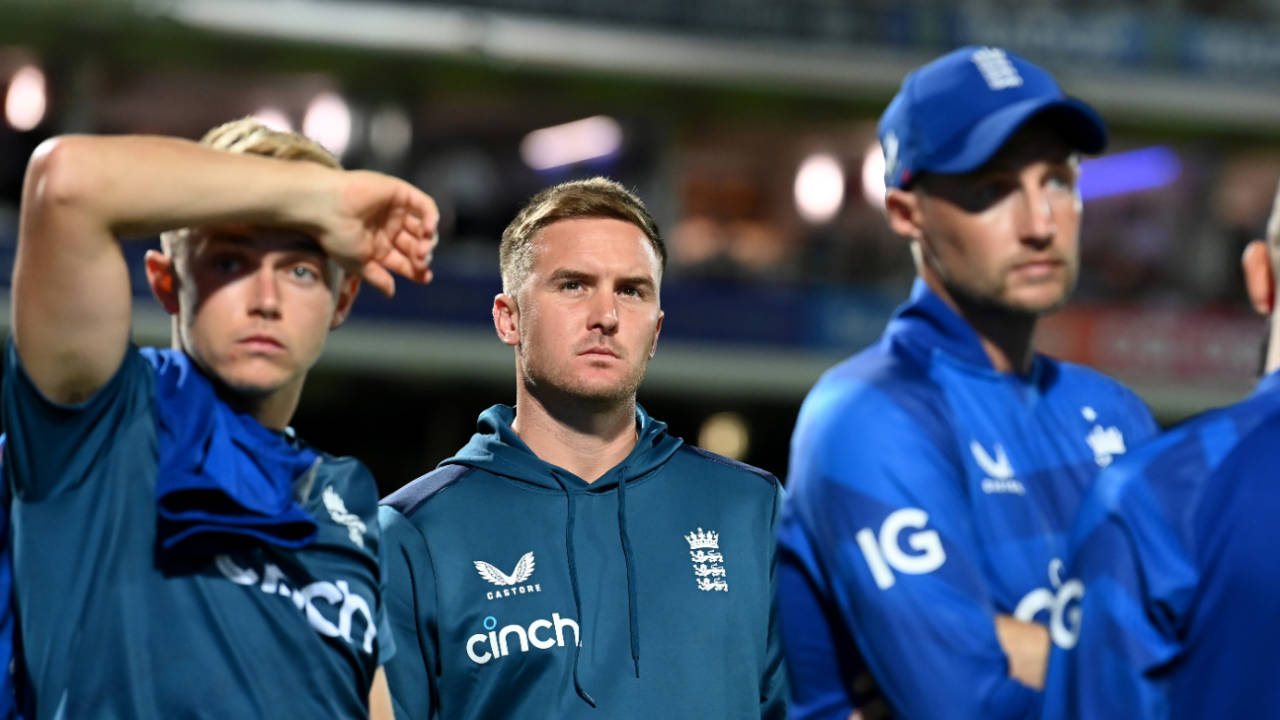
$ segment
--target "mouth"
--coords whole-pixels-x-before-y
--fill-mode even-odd
[[[1043,278],[1056,274],[1065,266],[1065,262],[1057,258],[1038,258],[1017,263],[1011,268],[1012,272],[1033,279]]]
[[[589,357],[597,357],[619,358],[619,355],[607,347],[592,347],[580,352],[579,355]]]
[[[252,352],[269,354],[281,352],[285,349],[284,344],[270,335],[256,334],[241,339],[236,343],[240,346]]]

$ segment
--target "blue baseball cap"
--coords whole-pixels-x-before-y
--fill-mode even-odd
[[[1106,148],[1107,136],[1105,125],[1096,111],[1083,102],[1065,95],[1053,77],[1044,69],[1012,53],[996,47],[967,46],[949,53],[909,73],[879,121],[878,133],[886,159],[886,188],[901,188],[910,184],[922,171],[952,174],[968,172],[984,165],[1016,131],[1032,118],[1042,115],[1052,121],[1068,143],[1084,153],[1095,154]]]

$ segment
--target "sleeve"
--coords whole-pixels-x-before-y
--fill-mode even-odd
[[[7,438],[5,457],[14,498],[35,501],[74,489],[94,474],[95,467],[134,422],[153,419],[149,379],[149,366],[136,347],[131,347],[115,375],[89,399],[74,405],[63,405],[49,401],[27,377],[11,337],[6,347],[6,370],[0,402],[0,413]]]
[[[439,710],[435,703],[435,679],[438,666],[437,649],[434,642],[435,606],[434,571],[421,533],[401,514],[393,508],[382,506],[378,518],[386,548],[384,573],[387,619],[396,638],[397,651],[385,667],[395,715],[399,720],[427,720],[437,718]]]
[[[846,387],[811,395],[801,413],[793,439],[788,504],[782,536],[792,557],[809,554],[826,602],[847,631],[832,635],[829,643],[849,654],[855,646],[897,718],[1034,718],[1042,695],[1009,677],[1007,661],[995,634],[995,612],[982,571],[983,553],[978,542],[953,437],[935,414],[916,418],[874,387],[853,391]],[[783,624],[788,648],[810,647],[814,654],[798,653],[791,673],[794,698],[826,698],[816,705],[830,707],[840,693],[851,693],[853,678],[843,677],[840,689],[828,685],[835,679],[830,671],[815,673],[815,681],[829,684],[825,687],[810,686],[807,665],[834,652],[827,642],[803,634],[836,630],[816,618]],[[804,584],[793,582],[782,586],[784,607],[794,601],[788,594]],[[795,607],[814,607],[816,598],[803,599],[803,592]]]
[[[784,720],[787,716],[787,680],[781,636],[778,587],[778,551],[776,542],[770,542],[770,567],[771,597],[769,627],[765,661],[761,683],[761,716],[763,720]],[[783,499],[781,483],[775,483],[774,506],[770,524],[770,540],[776,538]]]
[[[1177,627],[1197,584],[1198,575],[1174,530],[1165,520],[1146,484],[1126,477],[1127,464],[1104,471],[1080,510],[1073,534],[1067,581],[1062,588],[1079,601],[1075,610],[1068,601],[1063,609],[1068,632],[1056,637],[1048,670],[1043,717],[1047,719],[1108,717],[1168,718],[1170,683],[1158,671],[1175,661],[1183,649]]]

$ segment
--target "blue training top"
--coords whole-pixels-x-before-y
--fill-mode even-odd
[[[788,497],[780,530],[779,587],[784,642],[792,690],[792,718],[846,718],[854,707],[886,702],[897,718],[1015,718],[1036,716],[1041,694],[1009,678],[1007,662],[995,635],[994,617],[998,612],[1048,625],[1054,635],[1066,631],[1059,611],[1067,531],[1079,503],[1100,467],[1157,431],[1149,411],[1133,393],[1096,371],[1037,355],[1027,376],[994,371],[974,330],[919,279],[908,302],[898,309],[879,342],[827,372],[805,399],[793,436]]]
[[[10,342],[1,409],[6,430],[5,471],[12,488],[14,596],[31,696],[23,701],[27,718],[163,719],[174,718],[368,718],[368,694],[379,659],[395,648],[382,624],[376,487],[369,472],[355,460],[322,455],[295,444],[295,452],[318,460],[292,482],[291,494],[314,522],[314,537],[299,549],[199,532],[205,554],[166,555],[157,529],[162,512],[156,496],[160,458],[189,455],[190,448],[167,448],[159,422],[179,423],[182,415],[163,404],[181,402],[185,393],[173,374],[192,368],[180,352],[129,349],[116,375],[87,401],[70,407],[49,402],[31,382]],[[253,443],[235,431],[230,437],[210,438],[202,468],[229,467],[254,458]],[[199,522],[179,525],[180,536],[241,510],[212,498]],[[209,488],[201,487],[173,507],[190,510]],[[220,537],[229,544],[223,553],[209,546]],[[214,457],[227,452],[241,453],[237,458]]]
[[[1083,505],[1072,533],[1070,575],[1080,602],[1078,631],[1056,643],[1050,664],[1044,714],[1045,718],[1280,718],[1280,684],[1275,681],[1280,660],[1280,618],[1275,609],[1280,583],[1270,552],[1280,546],[1280,487],[1274,480],[1280,466],[1280,373],[1272,373],[1264,379],[1253,396],[1242,403],[1198,416],[1163,435],[1104,472]]]
[[[690,447],[666,432],[666,426],[637,408],[638,443],[627,458],[592,484],[537,457],[511,428],[513,409],[495,405],[480,416],[478,434],[453,458],[385,499],[379,515],[387,542],[387,603],[399,650],[386,669],[398,718],[498,720],[516,718],[781,720],[785,713],[785,688],[778,634],[773,612],[774,538],[781,494],[778,480],[763,471]]]

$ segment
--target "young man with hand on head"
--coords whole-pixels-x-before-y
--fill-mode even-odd
[[[1200,415],[1147,444],[1103,472],[1082,505],[1071,535],[1071,557],[1066,575],[1073,588],[1073,632],[1054,639],[1045,704],[1044,718],[1263,718],[1280,716],[1280,687],[1274,677],[1280,658],[1280,621],[1274,609],[1280,582],[1271,551],[1280,545],[1280,492],[1274,480],[1280,461],[1280,314],[1276,310],[1276,280],[1280,275],[1280,196],[1278,192],[1265,238],[1247,245],[1242,264],[1250,302],[1270,323],[1263,377],[1252,396],[1236,405]]]
[[[13,283],[13,336],[8,348],[2,408],[7,437],[3,470],[11,486],[15,599],[24,656],[27,717],[161,718],[196,717],[363,718],[390,705],[378,666],[395,648],[384,626],[375,483],[358,461],[323,454],[297,439],[289,428],[306,376],[328,336],[347,316],[361,280],[393,293],[392,272],[426,283],[437,214],[432,199],[400,180],[369,172],[344,172],[327,152],[301,135],[275,132],[246,119],[215,128],[200,143],[150,136],[65,136],[44,143],[32,157],[25,182]],[[173,317],[173,350],[139,349],[130,343],[131,291],[122,238],[162,232],[163,251],[148,251],[145,272],[156,298]]]
[[[638,199],[613,181],[599,178],[557,185],[535,196],[504,231],[500,252],[503,290],[493,303],[494,330],[515,355],[516,407],[497,405],[480,414],[477,433],[457,455],[387,498],[379,514],[387,546],[387,603],[399,650],[386,669],[399,720],[541,718],[781,718],[785,712],[781,656],[772,604],[779,482],[763,471],[690,447],[636,405],[636,395],[662,326],[660,291],[666,253],[655,223]]]
[[[1064,632],[1062,572],[1067,528],[1099,468],[1157,429],[1147,409],[1130,391],[1096,372],[1034,353],[1031,340],[1038,318],[1064,305],[1077,280],[1081,202],[1077,189],[1078,153],[1102,151],[1106,129],[1092,108],[1064,95],[1048,72],[999,48],[964,47],[910,73],[879,122],[886,159],[886,204],[890,226],[909,241],[918,275],[908,301],[898,309],[878,343],[827,372],[807,397],[794,430],[788,496],[780,536],[780,603],[795,718],[846,718],[859,709],[866,718],[887,706],[897,718],[1031,718],[1038,713],[1050,635]]]

